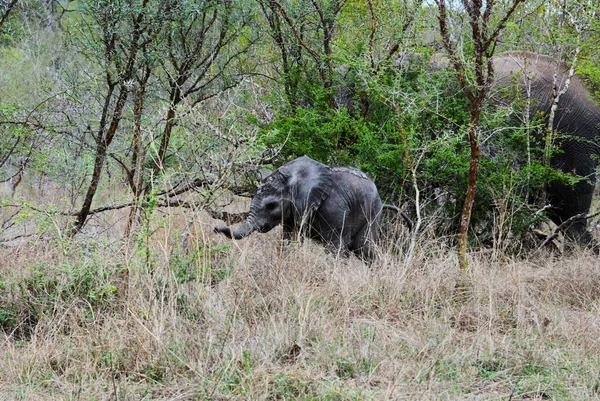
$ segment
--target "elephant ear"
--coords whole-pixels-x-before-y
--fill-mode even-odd
[[[288,163],[280,167],[279,172],[286,178],[290,191],[291,199],[295,205],[295,211],[299,216],[310,215],[319,208],[322,203],[329,195],[333,181],[331,168],[306,156],[303,156]]]

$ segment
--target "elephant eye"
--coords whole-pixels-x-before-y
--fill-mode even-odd
[[[270,202],[265,206],[266,210],[271,211],[275,209],[280,204],[277,202],[272,201],[274,202]]]

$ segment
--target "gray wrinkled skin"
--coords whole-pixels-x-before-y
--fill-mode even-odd
[[[326,245],[334,252],[347,256],[349,251],[366,260],[372,260],[374,256],[374,247],[380,230],[379,226],[383,205],[375,185],[363,172],[351,167],[330,167],[304,156],[284,165],[262,181],[251,203],[248,218],[235,228],[223,226],[216,227],[215,231],[223,234],[230,238],[241,239],[255,231],[266,233],[281,223],[285,239],[298,239],[306,236]],[[404,213],[405,220],[410,221]]]
[[[598,143],[600,128],[600,107],[592,97],[592,92],[588,89],[580,76],[574,74],[571,78],[568,90],[560,97],[554,119],[553,128],[562,139],[555,141],[561,151],[554,154],[551,160],[552,167],[584,177],[588,179],[571,186],[556,182],[550,182],[547,186],[547,201],[552,206],[549,216],[558,226],[574,215],[589,213],[596,180],[595,172],[599,150]],[[555,83],[555,73],[558,91],[563,87],[569,75],[569,70],[566,65],[550,57],[528,52],[508,52],[494,58],[494,65],[496,73],[496,87],[518,84],[525,96],[526,88],[530,85],[531,99],[530,119],[542,112],[544,116],[549,116],[553,100],[553,94]],[[584,218],[574,222],[567,229],[567,235],[584,245],[595,243],[590,232],[586,228],[587,223]],[[510,100],[497,96],[495,100],[499,104]]]
[[[600,131],[600,107],[593,98],[591,90],[587,88],[582,78],[573,74],[567,91],[560,96],[553,123],[553,129],[561,139],[555,142],[560,151],[554,153],[550,162],[553,168],[587,178],[573,186],[554,181],[548,183],[546,188],[547,204],[552,205],[548,216],[557,226],[574,216],[589,213],[596,181],[595,171],[599,150],[598,143]],[[569,68],[563,63],[551,57],[529,52],[513,51],[494,57],[495,82],[491,93],[495,104],[511,104],[515,99],[502,93],[502,88],[519,88],[522,100],[527,97],[528,87],[531,96],[530,121],[541,115],[543,125],[537,135],[538,141],[542,139],[547,125],[554,97],[554,92],[562,90],[569,76]],[[584,246],[591,245],[598,251],[598,245],[586,227],[587,223],[586,219],[576,219],[566,229],[566,236],[577,241]],[[433,55],[430,60],[430,66],[434,68],[450,68],[449,60],[444,55]]]

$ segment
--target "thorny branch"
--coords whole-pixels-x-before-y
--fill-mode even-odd
[[[368,0],[368,6],[370,17],[370,28],[368,45],[369,51],[369,55],[372,73],[378,73],[383,63],[376,63],[374,53],[375,37],[377,30],[377,23],[376,14],[372,0]],[[405,10],[404,14],[406,18],[399,32],[405,33],[413,24],[415,20],[416,10],[421,6],[422,2],[419,0],[414,3],[413,10],[409,10],[405,2]],[[397,53],[400,48],[400,40],[392,44],[387,51],[387,53],[383,61],[389,62],[393,56]]]

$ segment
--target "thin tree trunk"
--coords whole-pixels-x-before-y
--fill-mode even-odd
[[[169,108],[167,111],[166,122],[160,144],[158,154],[153,166],[152,176],[155,176],[164,169],[164,165],[168,150],[173,128],[175,127],[177,114],[176,109],[178,105],[182,100],[180,87],[182,83],[174,82],[171,92],[171,100]],[[149,194],[151,186],[148,182],[143,191],[145,196]]]
[[[133,146],[133,150],[131,160],[131,165],[129,181],[133,196],[133,205],[130,212],[124,236],[129,237],[134,227],[134,223],[138,214],[140,196],[142,189],[142,185],[144,177],[143,166],[143,161],[145,157],[145,151],[143,147],[141,122],[148,79],[152,70],[146,66],[145,74],[139,80],[139,87],[136,92],[134,106],[134,115]]]
[[[96,142],[96,147],[94,167],[91,180],[85,195],[83,204],[77,216],[74,224],[71,230],[71,235],[77,234],[84,225],[90,211],[93,199],[98,188],[102,172],[102,168],[106,160],[107,150],[111,143],[117,130],[121,116],[128,94],[127,88],[123,85],[120,90],[119,96],[114,108],[112,121],[105,135],[99,132]]]
[[[467,78],[467,71],[465,65],[458,56],[448,28],[446,0],[434,0],[438,8],[439,14],[438,19],[443,43],[450,56],[450,61],[457,73],[457,77],[460,85],[471,104],[468,137],[470,148],[470,161],[468,173],[468,185],[464,203],[458,239],[458,252],[459,266],[464,279],[470,273],[466,254],[467,248],[468,232],[475,195],[480,158],[479,137],[479,128],[482,105],[488,96],[494,76],[493,60],[492,59],[501,30],[505,28],[507,22],[517,7],[526,0],[514,0],[505,14],[497,23],[494,29],[490,30],[490,18],[494,12],[495,0],[489,0],[485,3],[481,0],[463,0],[462,3],[469,17],[471,28],[471,36],[474,46],[474,72],[476,84],[471,86]],[[463,287],[461,283],[456,287]]]
[[[470,148],[470,162],[468,172],[468,182],[460,225],[458,240],[458,255],[460,271],[463,276],[467,276],[469,272],[467,254],[468,232],[476,191],[476,187],[481,154],[480,151],[478,136],[481,109],[480,105],[476,102],[471,106],[470,128],[469,126],[468,136]]]
[[[76,219],[71,231],[71,235],[75,235],[80,231],[84,224],[90,211],[92,202],[98,186],[102,172],[102,168],[106,158],[106,151],[107,145],[102,139],[98,139],[96,147],[94,167],[91,180],[85,195],[84,201],[80,210],[76,217]]]
[[[162,137],[156,162],[154,168],[154,175],[163,170],[172,131],[175,125],[176,113],[176,109],[178,101],[177,99],[177,103],[173,103],[168,109],[166,118],[166,122]]]

